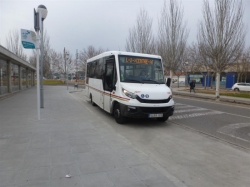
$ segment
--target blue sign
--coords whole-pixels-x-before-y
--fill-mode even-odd
[[[36,47],[36,34],[35,32],[23,29],[21,29],[21,41],[24,48],[29,49],[35,49]]]

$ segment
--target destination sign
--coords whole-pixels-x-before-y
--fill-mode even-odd
[[[126,57],[125,60],[126,63],[130,63],[143,64],[153,64],[154,62],[154,60],[146,58],[131,57]]]

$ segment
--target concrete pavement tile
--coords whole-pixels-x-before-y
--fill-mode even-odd
[[[139,182],[140,180],[141,179],[137,176],[135,174],[130,168],[124,168],[126,169],[121,169],[110,171],[109,170],[108,174],[112,181],[115,185],[115,186],[129,184],[135,182]]]
[[[91,146],[88,144],[81,144],[83,145],[79,145],[71,146],[72,153],[87,153],[92,151],[92,146]]]
[[[20,169],[23,164],[24,160],[25,159],[19,158],[21,159],[4,159],[0,160],[0,169],[4,171],[7,170],[16,170]]]
[[[19,170],[15,181],[16,184],[28,184],[30,182],[40,182],[49,181],[49,172],[50,168],[48,167],[40,167],[36,168],[31,168]]]
[[[49,186],[52,187],[80,187],[84,186],[82,185],[78,176],[72,176],[71,178],[67,178],[55,179],[51,179],[49,183]]]
[[[18,183],[13,187],[52,187],[49,185],[49,181],[27,181],[29,182],[22,183]]]
[[[33,139],[31,140],[29,145],[28,148],[31,149],[37,149],[48,148],[50,146],[50,142],[49,139],[41,138],[43,139]]]
[[[50,145],[48,146],[53,147],[66,146],[70,146],[69,139],[67,138],[62,139],[58,139],[52,138],[54,139],[50,139]]]
[[[27,149],[27,151],[25,153],[25,158],[29,158],[44,157],[49,157],[50,155],[50,148],[43,148],[39,149]]]
[[[96,156],[95,158],[96,154],[93,152],[89,152],[87,153],[73,153],[73,156],[76,162],[81,161],[92,162],[96,161]]]
[[[2,149],[4,150],[15,151],[19,151],[26,150],[28,148],[29,144],[30,143],[25,143],[15,144],[7,143],[7,145]]]
[[[69,142],[70,146],[75,146],[79,145],[88,144],[89,143],[87,139],[83,137],[80,137],[76,138],[69,138]]]
[[[143,164],[145,165],[136,166],[132,167],[132,169],[136,174],[137,175],[139,176],[141,180],[155,179],[160,180],[160,179],[164,179],[165,177],[162,173],[152,166],[148,164]]]
[[[60,125],[58,128],[57,126],[57,131],[50,132],[50,137],[51,139],[56,138],[54,139],[59,139],[63,140],[64,139],[68,139],[69,138],[68,133],[67,131],[64,131],[60,129]]]
[[[146,186],[149,187],[176,187],[176,185],[175,185],[167,178],[163,179],[157,180],[152,179],[146,180],[143,181]]]
[[[89,144],[92,146],[92,150],[96,152],[105,151],[111,152],[109,151],[113,148],[107,144],[109,143],[106,143],[104,140],[103,142],[93,143]]]
[[[0,149],[0,160],[5,160],[16,159],[20,159],[24,158],[25,154],[26,154],[26,150],[18,150],[20,151],[12,150],[7,150],[1,151],[4,149]]]
[[[99,143],[105,142],[105,138],[98,136],[100,137],[92,136],[91,138],[91,136],[87,138],[87,140],[90,144],[94,143],[92,144]]]
[[[124,156],[120,157],[124,160],[127,165],[132,166],[140,165],[150,163],[150,162],[149,158],[144,155],[142,155],[138,156],[138,154],[134,154],[136,155]]]
[[[30,137],[15,137],[14,135],[14,137],[10,139],[9,144],[24,144],[29,143],[30,139]]]
[[[71,147],[69,146],[57,146],[53,147],[49,147],[49,149],[51,157],[54,156],[64,154],[70,154],[71,152]]]
[[[51,164],[50,165],[50,160],[49,155],[46,157],[42,156],[32,157],[27,157],[25,158],[22,166],[21,169],[33,168],[40,167],[44,167],[48,166],[48,168]]]
[[[146,187],[146,185],[141,181],[137,182],[134,182],[126,184],[119,184],[115,186],[117,187]],[[166,187],[165,185],[164,187]]]
[[[126,165],[126,164],[121,158],[116,155],[106,156],[108,155],[104,155],[97,157],[97,161],[105,171],[110,171],[116,169],[128,167],[128,165]]]
[[[114,187],[114,184],[113,183],[106,172],[100,172],[102,173],[97,173],[91,174],[80,176],[80,181],[83,186],[84,187]]]
[[[52,166],[50,168],[50,178],[51,180],[56,179],[60,179],[65,178],[65,176],[69,174],[69,175],[74,176],[72,177],[79,176],[81,174],[79,168],[80,167],[76,164],[66,164],[68,165]]]
[[[65,165],[74,163],[76,161],[73,158],[72,154],[70,153],[66,154],[59,154],[51,155],[50,160],[51,167],[52,166]]]
[[[1,168],[0,175],[0,187],[5,187],[9,185],[10,185],[14,186],[15,182],[15,178],[17,174],[17,171],[15,170],[2,170]]]
[[[79,166],[81,173],[81,175],[83,175],[95,173],[99,173],[105,171],[99,163],[95,161],[90,162],[82,160],[83,161],[78,161],[77,164]]]

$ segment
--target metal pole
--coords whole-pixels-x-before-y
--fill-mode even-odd
[[[39,79],[40,81],[39,70],[39,39],[40,41],[39,35],[39,31],[35,32],[37,33],[37,47],[36,45],[37,49],[36,47],[37,57],[36,56],[37,60],[36,62],[37,74],[37,106],[38,120],[40,120],[40,94],[39,87],[40,89],[40,84]]]
[[[44,103],[43,88],[43,65],[44,67],[43,62],[44,49],[43,40],[43,21],[41,21],[41,28],[42,26],[41,31],[41,75],[40,80],[41,84],[40,88],[41,96],[41,108],[44,108]]]

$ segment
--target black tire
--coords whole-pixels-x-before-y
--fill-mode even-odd
[[[97,105],[93,102],[92,98],[92,95],[90,95],[90,98],[92,106],[96,106]]]
[[[169,117],[163,117],[161,118],[157,118],[157,121],[162,122],[163,122],[167,121]]]
[[[118,124],[122,124],[126,123],[127,119],[127,118],[121,115],[121,113],[120,106],[117,102],[114,107],[113,114],[115,119]]]
[[[235,88],[234,91],[240,91],[239,88]]]

